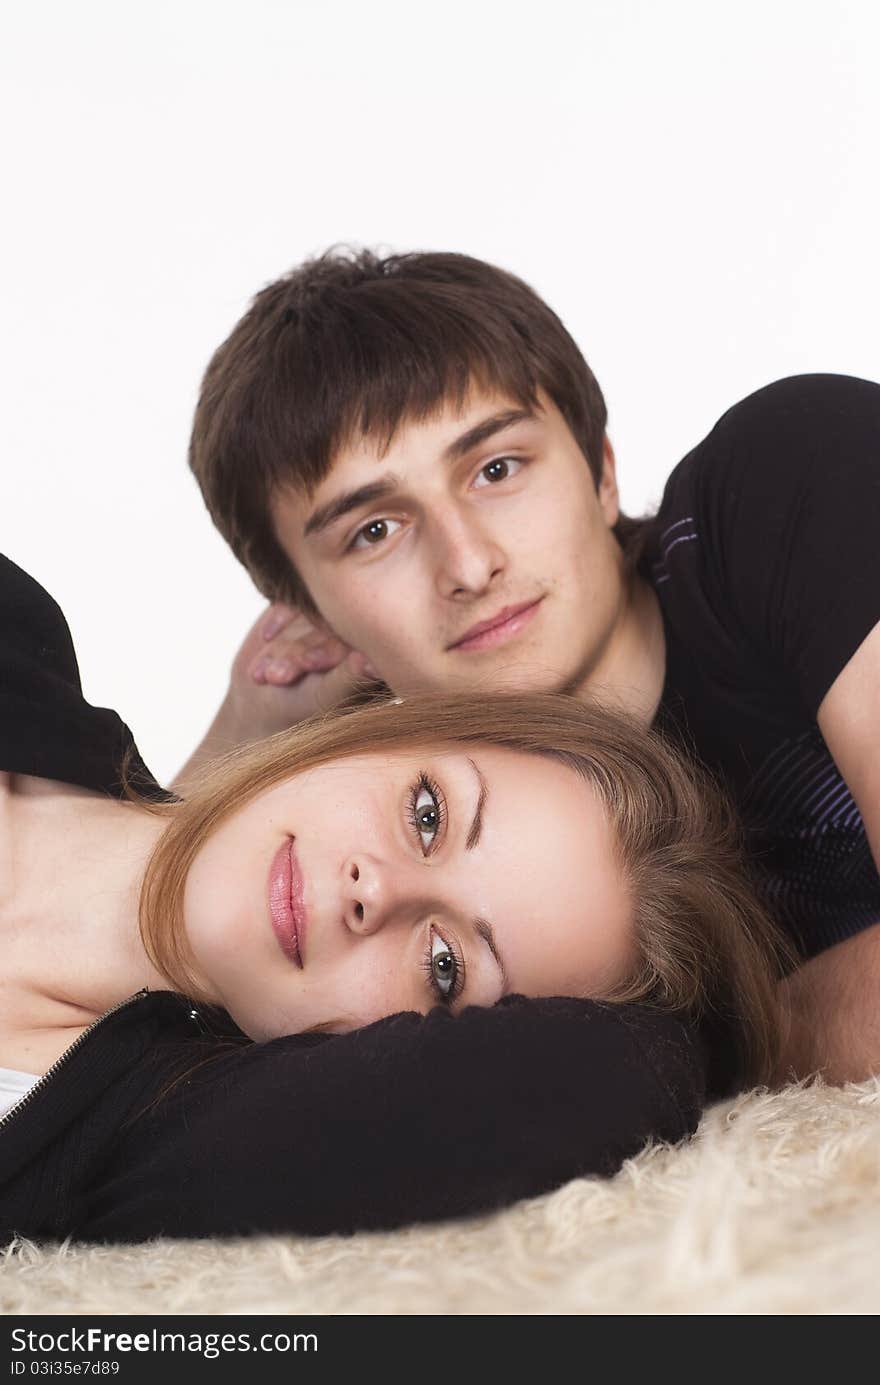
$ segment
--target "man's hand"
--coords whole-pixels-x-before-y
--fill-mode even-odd
[[[779,1081],[806,1077],[818,1071],[830,1083],[860,1081],[880,1071],[880,924],[876,924],[807,961],[780,984],[780,1001],[791,1018],[777,1075]]]
[[[340,703],[361,685],[377,678],[367,659],[310,620],[294,607],[277,603],[265,610],[248,632],[233,661],[229,689],[205,738],[176,778],[173,787],[178,790],[204,762],[235,747],[272,735]]]
[[[790,1004],[792,1025],[783,1064],[801,1076],[819,1070],[831,1081],[858,1080],[880,1071],[880,922],[809,960],[782,984],[780,996]],[[826,744],[857,805],[878,871],[880,867],[880,751],[877,730],[880,713],[880,622],[870,632],[831,685],[818,710],[817,721]]]
[[[365,657],[322,629],[293,607],[278,603],[270,606],[249,631],[234,660],[226,703],[226,722],[236,744],[259,739],[299,723],[315,713],[331,709],[351,693],[357,685],[375,676]]]

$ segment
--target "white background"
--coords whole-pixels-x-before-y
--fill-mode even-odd
[[[871,0],[739,0],[739,4],[637,0],[379,2],[294,0],[6,1],[0,24],[0,120],[4,134],[0,275],[0,547],[58,596],[74,631],[87,697],[124,715],[156,775],[169,779],[201,734],[224,688],[231,654],[262,604],[212,528],[186,465],[186,445],[199,379],[210,354],[263,283],[332,243],[467,251],[519,272],[560,312],[596,371],[608,400],[626,507],[635,514],[658,501],[666,473],[735,399],[778,376],[820,369],[879,377],[880,8]]]

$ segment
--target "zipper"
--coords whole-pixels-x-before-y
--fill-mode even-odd
[[[133,995],[118,1003],[94,1021],[77,1038],[53,1063],[47,1071],[37,1079],[36,1083],[22,1095],[0,1120],[0,1131],[29,1104],[33,1097],[42,1090],[64,1065],[73,1053],[77,1051],[95,1030],[116,1013],[142,999],[149,994],[148,988],[144,988]]]

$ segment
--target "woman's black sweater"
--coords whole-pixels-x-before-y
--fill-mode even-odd
[[[694,1130],[706,1091],[704,1047],[696,1032],[677,1019],[644,1009],[563,998],[533,1000],[511,995],[490,1009],[396,1014],[349,1035],[295,1035],[259,1045],[245,1040],[226,1017],[202,1017],[182,995],[142,992],[100,1018],[0,1122],[0,1232],[34,1237],[118,1241],[263,1232],[347,1232],[480,1213],[553,1188],[578,1175],[612,1173],[652,1137],[674,1141]],[[60,608],[32,578],[0,556],[0,770],[53,779],[119,796],[122,757],[142,791],[162,796],[118,716],[84,702],[71,636]]]

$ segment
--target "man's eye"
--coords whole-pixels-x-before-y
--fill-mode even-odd
[[[400,521],[382,518],[371,521],[358,530],[351,545],[351,549],[361,549],[379,544],[389,537],[400,527]]]
[[[523,464],[521,460],[511,457],[502,457],[494,459],[482,467],[478,475],[475,485],[480,487],[497,483],[508,479],[517,474]]]

